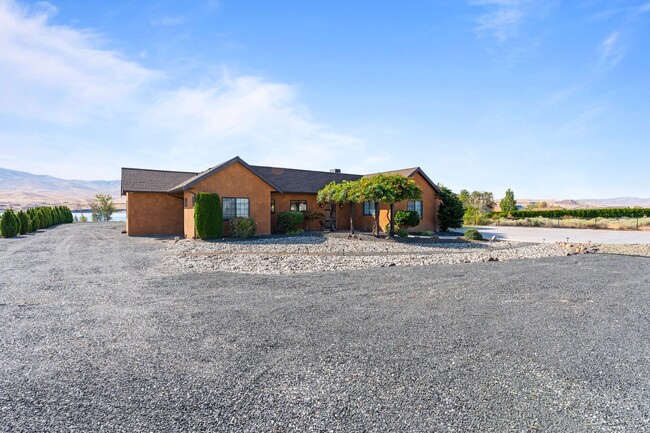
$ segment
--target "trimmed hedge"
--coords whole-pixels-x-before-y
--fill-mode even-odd
[[[297,211],[287,211],[278,213],[277,218],[277,224],[279,228],[287,233],[296,233],[299,225],[303,223],[305,215],[301,212]]]
[[[419,214],[415,211],[397,211],[395,214],[395,225],[399,228],[413,227],[417,226],[420,222]]]
[[[401,228],[396,231],[397,236],[400,237],[405,238],[409,236],[409,232],[405,229]]]
[[[483,238],[482,234],[478,231],[474,229],[467,229],[464,234],[464,238],[471,240],[483,240]]]
[[[223,214],[219,195],[212,193],[198,193],[196,197],[196,201],[194,209],[194,223],[197,236],[202,239],[212,239],[222,237],[224,225],[223,220]]]
[[[255,236],[256,230],[256,223],[254,219],[248,218],[239,217],[231,220],[229,224],[230,232],[231,236],[236,238],[243,239],[251,238]]]
[[[507,212],[493,212],[486,215],[491,218],[527,218],[542,217],[552,219],[567,217],[582,218],[588,219],[597,218],[637,218],[650,217],[650,208],[597,208],[593,209],[569,209],[547,210],[527,210]]]
[[[17,214],[11,209],[6,210],[1,217],[4,219],[7,214],[6,230],[2,228],[2,235],[5,237],[12,237],[18,234],[24,234],[37,231],[39,229],[45,228],[60,224],[72,223],[74,219],[71,210],[66,206],[49,207],[43,206],[39,207],[31,208],[25,211],[21,210]],[[15,218],[15,224],[17,231],[13,236],[8,236],[4,233],[13,234],[12,225],[9,221],[10,218]]]

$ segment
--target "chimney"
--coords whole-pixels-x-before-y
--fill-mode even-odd
[[[328,170],[333,173],[341,173],[341,169],[335,168],[333,169]]]

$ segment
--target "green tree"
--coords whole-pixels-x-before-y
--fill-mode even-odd
[[[20,231],[20,222],[18,218],[12,209],[8,209],[4,211],[0,220],[0,231],[3,237],[8,238],[17,236]]]
[[[465,209],[464,222],[470,224],[480,224],[484,214],[492,211],[496,207],[492,192],[480,191],[474,191],[470,194],[466,190],[462,190],[459,197],[463,203]]]
[[[18,219],[20,222],[20,226],[19,233],[22,235],[27,233],[31,231],[31,220],[29,216],[25,211],[21,210],[16,215]]]
[[[108,194],[96,194],[94,200],[90,202],[90,206],[92,214],[92,220],[94,221],[103,222],[110,221],[113,213],[116,212],[116,208],[113,202],[112,196]]]
[[[223,215],[220,198],[218,194],[210,193],[198,193],[196,197],[196,201],[194,209],[194,222],[196,235],[202,239],[211,239],[223,236]]]
[[[438,184],[440,191],[441,202],[438,211],[438,220],[440,231],[446,231],[450,228],[458,228],[462,227],[463,221],[463,217],[465,213],[465,208],[460,198],[450,189],[441,184]]]
[[[358,181],[360,186],[359,197],[361,201],[370,201],[375,203],[375,223],[373,233],[375,236],[379,236],[379,203],[386,203],[390,205],[390,227],[389,232],[390,236],[394,236],[394,203],[400,202],[406,200],[416,200],[422,198],[422,193],[420,188],[414,180],[398,174],[380,174],[375,176],[362,178]]]
[[[339,186],[336,182],[332,181],[320,190],[318,191],[317,196],[317,202],[323,204],[327,204],[329,208],[330,230],[334,230],[335,226],[334,217],[334,206],[338,203],[336,195],[339,188]]]
[[[505,193],[505,197],[500,201],[500,208],[501,212],[508,213],[513,212],[517,210],[517,203],[515,199],[514,193],[511,189],[507,189]]]

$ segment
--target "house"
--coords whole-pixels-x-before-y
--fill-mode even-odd
[[[365,175],[342,173],[338,170],[317,171],[249,165],[238,156],[223,163],[199,173],[129,168],[122,168],[121,181],[121,194],[126,195],[127,211],[126,231],[130,236],[183,234],[186,238],[195,238],[194,223],[194,205],[197,193],[202,192],[216,193],[220,195],[227,234],[227,220],[236,217],[251,217],[257,222],[257,235],[267,235],[277,230],[276,217],[278,213],[291,210],[304,210],[321,212],[329,219],[329,206],[316,201],[317,192],[331,181],[356,180]],[[414,230],[437,230],[437,212],[440,201],[439,189],[420,168],[407,169],[385,172],[400,174],[411,178],[421,187],[423,194],[422,200],[395,203],[395,210],[414,210],[420,212],[421,222]],[[374,223],[374,203],[364,203],[355,206],[355,228],[360,230],[371,229]],[[339,205],[332,209],[336,229],[349,229],[351,205]],[[384,228],[388,221],[389,205],[380,205],[380,227]]]

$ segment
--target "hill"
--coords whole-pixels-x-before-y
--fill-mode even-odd
[[[43,205],[66,205],[73,209],[88,208],[88,202],[98,193],[111,194],[118,208],[124,208],[125,202],[120,195],[120,180],[98,180],[94,181],[70,180],[44,175],[37,175],[26,172],[0,168],[0,209],[12,208],[24,208]]]
[[[546,202],[550,208],[556,207],[566,209],[604,208],[618,208],[637,207],[650,208],[650,198],[624,197],[615,197],[617,198],[597,199],[567,199],[563,200],[543,199],[517,199],[517,203],[525,207],[529,203],[535,203]]]

